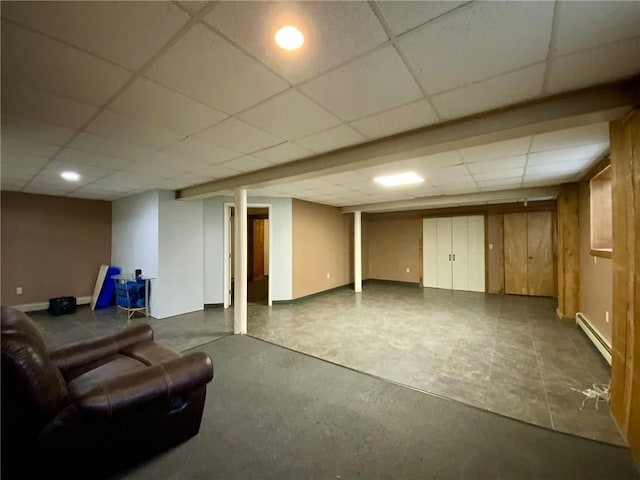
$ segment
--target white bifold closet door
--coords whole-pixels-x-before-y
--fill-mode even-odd
[[[485,269],[484,216],[471,216],[429,218],[423,219],[423,286],[447,289],[463,290],[485,292]]]

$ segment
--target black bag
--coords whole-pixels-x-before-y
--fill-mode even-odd
[[[49,306],[48,313],[54,316],[76,313],[76,297],[62,297],[49,299]]]

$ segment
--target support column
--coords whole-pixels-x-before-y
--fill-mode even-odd
[[[235,192],[235,227],[234,250],[235,265],[234,266],[234,334],[247,334],[247,193],[246,189],[237,189]]]
[[[579,234],[578,209],[578,194],[579,188],[577,183],[570,183],[561,185],[561,191],[557,200],[557,221],[558,227],[557,231],[558,245],[558,304],[557,315],[561,318],[574,319],[579,307]]]
[[[362,263],[361,240],[361,211],[355,211],[354,214],[354,289],[356,293],[362,292]]]

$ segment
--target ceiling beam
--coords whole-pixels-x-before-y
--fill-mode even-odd
[[[630,79],[560,94],[410,131],[365,143],[267,168],[197,185],[178,191],[177,198],[201,198],[219,195],[221,191],[238,188],[261,187],[312,178],[469,147],[601,122],[608,122],[622,117],[631,107],[640,103],[640,76]]]
[[[557,197],[560,187],[548,187],[529,188],[454,195],[444,195],[418,198],[406,200],[349,206],[340,208],[342,213],[350,213],[355,211],[368,212],[389,212],[398,211],[419,210],[467,205],[494,203],[504,203]]]

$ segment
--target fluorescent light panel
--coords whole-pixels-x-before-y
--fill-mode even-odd
[[[393,175],[378,177],[374,178],[374,181],[385,186],[395,186],[412,184],[416,183],[420,183],[425,180],[414,172],[407,172],[404,173]]]
[[[79,181],[81,177],[78,173],[71,171],[65,171],[60,174],[62,178],[68,181],[73,181],[71,182]]]

